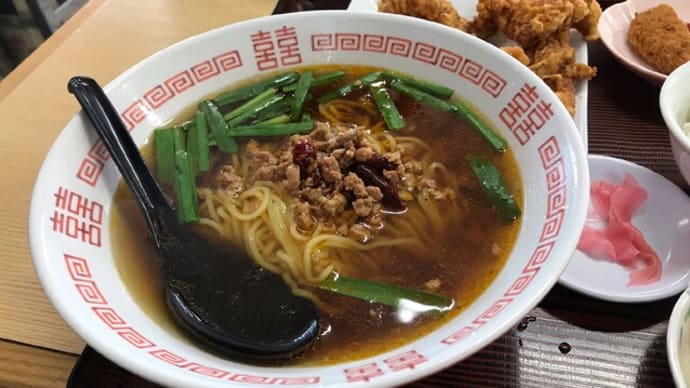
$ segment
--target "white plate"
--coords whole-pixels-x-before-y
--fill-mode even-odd
[[[658,255],[662,263],[663,274],[659,281],[651,285],[627,287],[629,271],[614,262],[593,259],[581,251],[577,250],[559,281],[563,285],[590,296],[616,302],[639,302],[657,300],[682,292],[688,285],[690,262],[687,257],[690,250],[690,198],[678,187],[662,176],[642,166],[623,160],[600,155],[588,155],[591,180],[604,180],[612,182],[622,182],[626,172],[632,175],[648,193],[648,198],[632,218],[632,222],[643,234],[646,240]]]
[[[580,133],[581,138],[586,152],[588,147],[587,126],[587,119],[588,81],[582,81],[577,83],[576,88],[576,111],[573,119]],[[571,44],[575,49],[575,60],[581,63],[588,63],[588,59],[587,44],[579,34],[573,33],[571,36]],[[471,20],[476,14],[476,9],[477,0],[451,0],[451,2],[461,16]],[[348,10],[365,11],[377,11],[379,0],[351,0]],[[499,38],[497,39],[491,39],[493,44],[507,45],[510,41]]]

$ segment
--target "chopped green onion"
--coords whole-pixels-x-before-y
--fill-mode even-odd
[[[199,103],[199,109],[205,114],[208,127],[209,127],[218,146],[223,152],[232,153],[237,150],[237,145],[233,138],[228,135],[229,128],[218,108],[213,102],[207,100]]]
[[[280,124],[287,123],[290,121],[290,117],[286,114],[280,114],[280,115],[273,117],[257,123],[257,124],[261,125],[272,124]]]
[[[497,134],[483,122],[465,105],[458,101],[454,101],[450,103],[456,108],[457,115],[468,122],[471,126],[477,130],[482,137],[497,151],[504,152],[508,145],[507,141]]]
[[[375,102],[385,122],[389,129],[396,130],[405,126],[405,120],[399,112],[389,95],[386,89],[378,86],[370,85],[369,87]]]
[[[513,196],[508,189],[498,169],[491,160],[483,157],[469,155],[467,159],[475,176],[476,176],[482,189],[502,218],[506,221],[514,221],[522,214]]]
[[[474,128],[489,142],[492,147],[498,151],[504,151],[507,146],[507,142],[488,127],[467,107],[459,101],[447,102],[427,93],[408,85],[406,81],[391,82],[391,87],[401,93],[421,103],[429,105],[444,112],[454,113],[469,123]]]
[[[181,127],[175,127],[172,129],[173,137],[174,151],[176,152],[180,150],[186,150],[185,139],[185,134]]]
[[[446,312],[452,308],[455,303],[453,299],[445,296],[417,289],[359,279],[354,279],[331,273],[332,274],[319,284],[318,287],[329,291],[375,303],[387,305],[404,309],[407,301],[411,308],[417,310],[421,313],[433,312],[438,313]]]
[[[267,100],[276,94],[277,90],[274,88],[268,88],[266,90],[229,112],[224,115],[224,120],[228,121],[260,105]]]
[[[298,122],[281,124],[259,124],[235,127],[230,131],[231,136],[241,137],[254,136],[275,136],[288,135],[300,133],[306,133],[310,132],[314,125],[313,121],[302,121]]]
[[[204,113],[197,110],[194,121],[196,126],[191,127],[189,132],[191,137],[193,133],[196,138],[195,144],[196,146],[196,170],[199,172],[204,172],[209,170],[210,166],[210,147],[207,121]]]
[[[156,166],[157,174],[162,183],[170,184],[173,183],[175,175],[175,150],[172,130],[168,128],[163,128],[154,130],[154,141],[156,161]]]
[[[273,95],[259,105],[258,105],[234,118],[226,122],[229,128],[233,128],[258,115],[263,111],[268,109],[285,98],[285,95]]]
[[[294,98],[289,96],[287,96],[282,100],[278,102],[266,109],[257,114],[257,115],[251,123],[251,124],[255,124],[272,118],[278,115],[285,114],[289,113],[293,104]]]
[[[198,171],[198,153],[199,149],[198,144],[198,131],[197,126],[191,126],[187,132],[187,138],[186,149],[192,168],[194,172]],[[203,112],[201,115],[203,116]]]
[[[341,70],[331,72],[327,73],[320,76],[315,76],[312,80],[310,86],[311,87],[324,85],[344,77],[346,73]],[[297,88],[297,83],[292,83],[294,84],[286,85],[281,89],[285,92],[294,92]]]
[[[194,119],[181,123],[180,125],[177,125],[182,128],[184,132],[189,132],[190,129],[196,125]]]
[[[179,218],[182,222],[195,222],[198,220],[196,188],[194,175],[189,157],[187,151],[177,151],[175,154],[175,184],[174,189],[177,202],[177,210]]]
[[[301,116],[303,105],[313,77],[313,73],[310,71],[306,71],[301,74],[294,94],[294,101],[291,112],[290,117],[291,120],[297,120]]]
[[[437,98],[432,95],[409,86],[404,82],[391,82],[391,88],[419,102],[430,106],[444,112],[453,113],[455,112],[457,108],[449,103]]]
[[[447,99],[451,97],[455,90],[437,84],[405,76],[391,72],[383,72],[383,77],[390,82],[393,83],[402,81],[409,86],[419,90],[433,95],[440,98]]]
[[[331,72],[313,78],[310,86],[320,86],[334,81],[342,78],[346,75],[345,71],[339,70]]]
[[[352,92],[357,89],[375,82],[381,77],[382,71],[371,73],[357,80],[347,84],[338,89],[320,97],[318,101],[321,105],[328,102],[339,97],[342,97]]]
[[[287,72],[245,87],[220,94],[213,101],[218,106],[224,106],[253,97],[263,92],[269,88],[278,88],[284,85],[290,84],[298,79],[298,74],[295,72]]]

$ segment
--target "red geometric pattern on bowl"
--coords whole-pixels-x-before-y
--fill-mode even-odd
[[[113,307],[109,305],[92,276],[87,259],[65,253],[63,257],[66,268],[78,293],[86,304],[90,306],[92,311],[109,329],[113,331],[123,339],[137,349],[146,349],[148,354],[158,359],[191,372],[217,378],[225,378],[232,381],[259,384],[276,384],[285,385],[308,384],[318,384],[320,380],[319,376],[289,377],[271,377],[239,374],[206,366],[186,359],[166,349],[157,347],[155,343],[130,326],[126,321]]]
[[[478,329],[499,313],[514,300],[516,296],[523,292],[536,276],[542,265],[549,257],[553,247],[555,238],[559,235],[563,220],[565,197],[565,176],[561,174],[554,174],[551,170],[558,169],[563,160],[557,139],[551,136],[538,147],[538,152],[547,177],[559,180],[550,182],[549,197],[556,192],[559,200],[555,201],[549,201],[547,205],[546,220],[543,226],[539,244],[535,249],[529,261],[519,276],[508,289],[503,296],[476,318],[471,324],[464,327],[440,342],[449,345],[455,345],[464,338]]]
[[[130,132],[136,125],[140,123],[145,119],[149,112],[153,110],[144,100],[140,99],[133,103],[121,113],[121,117],[127,128]]]
[[[347,368],[343,370],[345,377],[348,382],[367,382],[376,377],[382,376],[387,373],[384,366],[392,372],[397,372],[408,369],[414,369],[415,367],[428,361],[428,357],[418,351],[413,349],[406,352],[400,353],[388,358],[384,359],[382,363],[374,362],[359,365]]]
[[[122,111],[120,115],[128,130],[132,131],[136,125],[142,122],[147,115],[159,108],[176,96],[198,83],[208,80],[220,74],[244,66],[238,50],[231,50],[215,56],[210,59],[199,62],[188,69],[183,70],[170,77],[159,84],[152,87],[139,99]],[[89,150],[76,172],[76,177],[89,185],[95,187],[106,163],[109,159],[108,153],[99,139]]]
[[[425,42],[419,42],[394,36],[352,33],[320,33],[311,35],[311,45],[312,51],[367,51],[394,55],[404,57],[410,57],[415,60],[429,64],[454,73],[474,83],[494,98],[498,97],[504,89],[507,83],[503,78],[485,66],[472,60],[450,51]]]
[[[189,70],[184,70],[169,78],[163,83],[170,92],[172,96],[179,94],[183,92],[189,88],[195,85],[195,83]]]
[[[196,82],[201,82],[216,75],[220,74],[219,69],[215,66],[211,60],[208,60],[191,67],[190,70]]]

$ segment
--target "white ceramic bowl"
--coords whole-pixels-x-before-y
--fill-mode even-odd
[[[690,290],[686,290],[680,296],[675,305],[668,323],[666,343],[667,347],[667,356],[674,381],[677,388],[687,388],[690,381],[684,376],[690,376]],[[683,363],[686,366],[682,367]]]
[[[602,41],[618,61],[631,71],[653,85],[660,86],[668,76],[659,72],[642,60],[631,48],[627,42],[628,28],[636,13],[645,11],[658,5],[664,3],[672,6],[681,19],[690,23],[690,3],[686,0],[628,0],[610,6],[603,12],[598,25]]]
[[[361,385],[382,386],[397,385],[436,372],[471,355],[503,334],[540,301],[558,279],[575,248],[586,214],[589,182],[586,157],[573,121],[554,94],[533,74],[494,46],[450,28],[404,16],[334,11],[273,16],[216,29],[171,46],[136,65],[107,85],[106,90],[139,145],[146,141],[153,129],[193,102],[244,79],[269,74],[289,67],[329,63],[374,65],[410,74],[454,88],[492,120],[513,148],[522,174],[525,197],[524,213],[519,237],[507,263],[487,290],[460,315],[433,332],[395,350],[366,359],[322,367],[258,367],[220,358],[176,337],[156,324],[132,299],[115,269],[108,219],[119,174],[82,114],[77,114],[65,127],[44,161],[33,192],[30,216],[30,243],[37,273],[49,298],[67,323],[95,349],[130,371],[161,384],[180,386],[222,386],[240,382],[251,384]]]
[[[683,129],[683,123],[690,122],[690,61],[672,72],[662,86],[659,99],[660,108],[663,118],[668,129],[674,158],[679,169],[685,180],[690,184],[690,136],[686,135]]]

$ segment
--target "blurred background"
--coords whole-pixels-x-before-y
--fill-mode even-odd
[[[0,79],[4,78],[7,74],[34,50],[81,7],[85,4],[88,0],[0,0]]]

